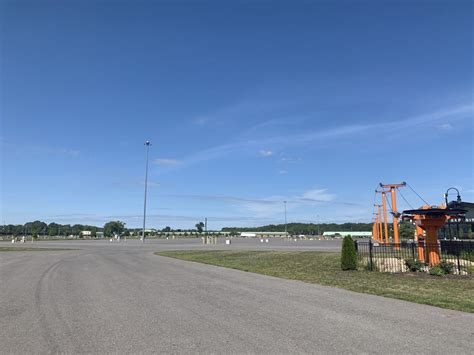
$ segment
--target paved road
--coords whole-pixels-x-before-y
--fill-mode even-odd
[[[172,259],[153,255],[154,250],[180,247],[179,242],[140,245],[136,242],[129,241],[120,245],[103,242],[76,242],[73,246],[82,246],[80,250],[73,251],[0,253],[0,353],[48,352],[93,353],[103,352],[246,353],[439,353],[473,353],[474,315],[331,288]],[[59,242],[47,245],[72,245]]]
[[[111,246],[131,249],[156,251],[157,250],[186,250],[197,249],[208,250],[212,249],[239,250],[308,250],[331,251],[341,251],[342,239],[328,240],[303,240],[293,241],[277,238],[269,239],[269,243],[262,243],[259,238],[233,238],[230,246],[224,244],[224,238],[219,238],[217,245],[202,245],[200,238],[182,238],[173,240],[159,239],[147,239],[145,245],[135,239],[124,241],[111,243],[105,240],[71,240],[41,241],[33,243],[29,242],[25,244],[16,244],[16,246],[25,246],[71,248],[89,249],[106,248],[110,249]],[[8,241],[2,241],[0,246],[12,246]]]

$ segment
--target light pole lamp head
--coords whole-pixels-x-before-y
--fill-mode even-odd
[[[448,199],[449,191],[451,190],[455,190],[457,193],[457,199],[456,201],[458,204],[462,202],[459,190],[458,189],[454,187],[449,187],[451,188],[448,188],[444,196],[445,196],[446,208],[448,204]]]
[[[151,142],[147,140],[148,141],[145,141],[144,145],[149,146],[151,145]]]

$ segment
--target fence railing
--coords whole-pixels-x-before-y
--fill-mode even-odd
[[[441,240],[434,244],[428,244],[421,240],[416,242],[408,242],[384,244],[371,241],[355,241],[359,265],[369,270],[375,271],[386,272],[429,271],[430,267],[441,265],[447,272],[460,275],[470,274],[474,273],[474,241],[463,241]]]

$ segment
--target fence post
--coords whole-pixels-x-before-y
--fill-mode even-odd
[[[461,275],[461,269],[460,260],[460,256],[461,250],[464,250],[463,246],[464,242],[465,241],[461,241],[461,248],[458,247],[456,252],[457,260],[458,275]]]
[[[412,259],[415,260],[415,242],[413,243],[411,243],[412,255]]]
[[[373,244],[371,239],[369,242],[369,251],[370,267],[370,271],[373,271],[373,262],[372,258],[373,252]]]

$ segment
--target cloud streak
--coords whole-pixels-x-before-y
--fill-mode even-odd
[[[474,106],[469,104],[416,116],[408,117],[400,120],[377,123],[355,124],[321,129],[307,133],[267,137],[261,137],[257,139],[245,139],[226,144],[221,145],[206,149],[191,155],[182,160],[181,166],[187,166],[206,161],[218,159],[235,154],[240,154],[251,153],[252,150],[265,146],[269,147],[278,145],[280,147],[300,145],[304,144],[322,142],[325,140],[346,137],[356,134],[368,133],[376,131],[380,134],[394,129],[399,130],[407,129],[435,123],[440,120],[444,121],[441,125],[451,125],[450,121],[466,119],[471,118],[474,112]]]
[[[236,204],[245,204],[247,203],[263,205],[280,205],[286,200],[289,204],[322,203],[350,206],[360,206],[359,204],[347,201],[338,201],[336,195],[328,193],[326,189],[313,189],[305,192],[300,195],[288,196],[276,196],[264,198],[249,198],[223,195],[175,194],[165,194],[160,196],[165,197],[197,200],[206,201],[212,201]]]
[[[174,159],[154,159],[152,162],[152,164],[159,166],[169,166],[173,167],[180,166],[184,163],[180,160]]]
[[[259,155],[262,157],[269,157],[274,155],[274,152],[271,150],[263,150],[263,149],[259,151]]]

